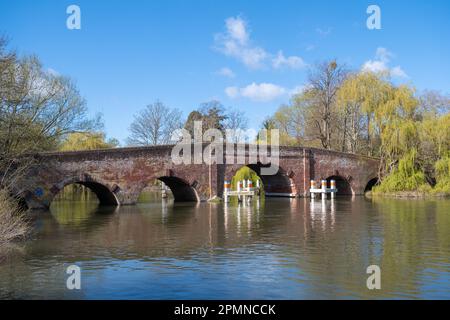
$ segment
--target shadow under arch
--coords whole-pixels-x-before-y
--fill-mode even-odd
[[[344,195],[348,196],[349,195],[353,195],[354,193],[348,180],[338,175],[334,175],[327,178],[326,179],[328,184],[329,184],[331,179],[336,181],[336,188],[338,189],[337,193],[338,197],[340,195]]]
[[[254,171],[262,181],[262,188],[264,189],[264,193],[266,197],[287,197],[292,196],[294,192],[292,186],[293,186],[293,182],[290,176],[280,167],[278,167],[278,172],[274,175],[261,175],[261,169],[266,167],[270,167],[271,164],[263,164],[259,162],[255,164],[250,164],[244,165],[233,173],[233,177],[236,175],[237,171],[243,167],[247,167]]]
[[[379,182],[378,176],[374,178],[370,179],[367,183],[364,190],[364,193],[371,191],[373,187],[377,185]]]
[[[195,188],[184,180],[177,177],[169,176],[164,176],[156,178],[161,181],[165,184],[165,185],[169,187],[172,193],[174,198],[174,202],[199,202],[200,198]]]
[[[95,194],[99,201],[99,206],[119,206],[120,204],[116,196],[108,187],[101,183],[92,180],[86,181],[76,179],[72,179],[74,180],[64,182],[62,185],[58,186],[58,190],[52,200],[53,201],[58,193],[62,191],[65,187],[74,184],[78,184],[83,186],[89,189]]]

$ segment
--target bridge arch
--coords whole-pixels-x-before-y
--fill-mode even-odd
[[[136,199],[139,199],[142,193],[145,189],[153,184],[157,181],[161,181],[169,188],[175,202],[199,202],[201,200],[195,185],[191,184],[185,180],[181,178],[174,176],[163,175],[161,176],[156,175],[156,177],[151,178],[142,183],[138,189],[136,195]]]
[[[264,189],[265,196],[272,197],[277,197],[292,196],[295,192],[294,183],[292,179],[286,172],[283,168],[279,167],[277,174],[273,175],[261,175],[261,168],[270,166],[270,164],[266,165],[259,162],[255,164],[248,164],[240,166],[235,166],[226,176],[226,180],[231,181],[238,171],[243,167],[247,167],[254,171],[262,181],[262,186]],[[236,186],[231,186],[234,188]]]
[[[78,184],[86,187],[92,191],[95,194],[99,201],[99,205],[104,206],[119,206],[120,203],[117,197],[110,189],[106,184],[97,181],[88,176],[84,176],[82,177],[73,177],[66,180],[56,185],[54,185],[51,191],[53,196],[49,204],[49,206],[59,192],[61,192],[66,186],[74,184]]]
[[[171,176],[164,176],[156,178],[161,181],[165,184],[165,185],[169,187],[173,195],[175,202],[199,202],[200,198],[197,191],[194,186],[193,186],[183,179],[177,177]]]
[[[335,180],[336,182],[336,187],[338,190],[337,195],[351,195],[355,194],[350,182],[345,178],[339,175],[333,175],[326,178],[329,188],[330,180]]]
[[[379,181],[378,177],[373,177],[375,178],[370,179],[367,183],[364,190],[364,193],[371,191],[373,187],[377,185],[379,182]]]

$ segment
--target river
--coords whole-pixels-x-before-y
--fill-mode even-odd
[[[100,207],[93,201],[55,201],[50,210],[30,213],[34,229],[31,239],[2,250],[0,264],[0,299],[255,299],[433,299],[450,299],[450,200],[424,200],[370,199],[363,197],[344,197],[326,201],[305,199],[267,198],[246,205],[235,203],[175,203],[171,200],[163,200],[156,194],[149,194],[144,201],[134,206],[123,206],[118,208]],[[67,266],[79,265],[81,272],[81,290],[67,290]],[[366,285],[368,276],[366,268],[371,265],[378,265],[381,271],[381,289],[369,290]]]

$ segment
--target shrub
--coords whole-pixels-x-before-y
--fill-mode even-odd
[[[382,181],[380,185],[373,188],[373,193],[385,193],[405,191],[413,191],[426,192],[431,190],[431,186],[427,183],[425,174],[416,163],[416,150],[413,149],[401,158],[397,167],[384,179]]]
[[[233,178],[232,177],[231,186],[232,190],[236,190],[237,188],[237,182],[239,181],[246,180],[250,179],[253,183],[253,187],[256,187],[256,181],[259,180],[261,186],[261,190],[262,194],[264,192],[263,188],[263,184],[261,179],[257,174],[257,173],[248,167],[244,166],[238,170]]]
[[[443,193],[450,194],[450,155],[447,155],[435,162],[435,166],[436,184],[433,191],[437,193]]]
[[[5,189],[1,189],[0,192],[0,247],[12,241],[25,238],[28,233],[30,229],[29,223],[24,216],[23,212],[16,201],[9,196],[9,192]]]

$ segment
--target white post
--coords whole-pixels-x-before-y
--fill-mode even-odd
[[[322,180],[321,182],[322,196],[322,200],[325,200],[327,197],[326,189],[327,187],[327,182],[326,180]]]
[[[167,190],[166,186],[164,182],[161,182],[161,191],[162,197],[163,199],[167,198]]]
[[[315,189],[316,187],[316,185],[315,180],[311,180],[310,183],[310,187],[311,189]],[[310,192],[311,199],[314,199],[315,198],[315,194],[314,192]]]
[[[228,202],[228,193],[230,190],[230,182],[228,181],[224,181],[224,192],[223,194],[224,202]]]
[[[253,191],[253,184],[252,180],[249,179],[247,182],[248,191],[250,192]],[[249,196],[248,199],[250,201],[252,200],[252,196]]]
[[[331,192],[331,198],[334,199],[336,195],[336,182],[335,180],[331,180],[330,183],[330,188],[332,189]]]
[[[237,184],[238,200],[241,200],[240,191],[241,193],[242,185],[242,181],[238,181]]]

